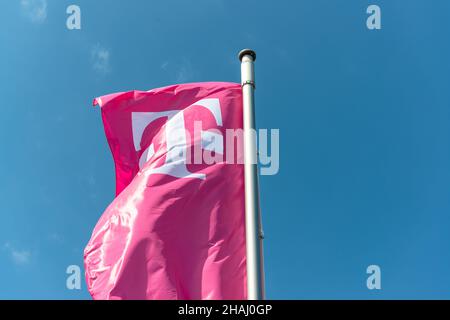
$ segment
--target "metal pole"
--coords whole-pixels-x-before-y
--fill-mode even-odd
[[[239,58],[241,62],[241,72],[243,100],[243,119],[244,141],[244,160],[245,182],[245,213],[246,235],[247,278],[247,298],[250,300],[259,300],[264,299],[264,283],[262,234],[259,197],[256,133],[255,127],[254,92],[255,88],[254,75],[254,62],[256,58],[256,54],[253,50],[245,49],[239,53]]]

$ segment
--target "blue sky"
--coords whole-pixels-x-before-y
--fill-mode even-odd
[[[265,234],[266,297],[275,299],[336,298],[376,299],[383,298],[450,298],[450,53],[450,3],[446,1],[328,1],[322,0],[272,1],[197,0],[193,1],[17,0],[3,2],[0,11],[0,83],[1,105],[0,128],[1,148],[0,183],[0,298],[90,299],[83,281],[81,290],[66,290],[67,265],[82,265],[82,252],[99,217],[114,196],[114,166],[104,135],[99,110],[91,107],[92,98],[103,94],[134,89],[144,90],[182,82],[211,81],[240,81],[240,72],[237,51],[248,46],[257,51],[256,95],[257,123],[260,128],[280,128],[280,172],[275,176],[261,177],[261,195]],[[366,8],[371,4],[380,5],[382,13],[382,30],[369,31],[366,27]],[[380,265],[382,273],[382,290],[369,291],[366,286],[366,267],[372,264]],[[82,30],[68,30],[66,9],[71,3],[81,7]]]

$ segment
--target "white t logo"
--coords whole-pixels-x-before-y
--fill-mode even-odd
[[[165,134],[167,150],[165,162],[162,166],[150,169],[149,174],[165,174],[179,178],[192,178],[205,179],[205,174],[199,173],[193,173],[189,172],[186,165],[187,161],[187,151],[188,146],[187,142],[184,115],[184,110],[171,110],[172,111],[154,112],[132,112],[132,127],[135,150],[138,151],[142,148],[140,145],[145,128],[151,123],[159,118],[166,117],[168,118],[165,128]],[[219,99],[215,98],[203,99],[191,105],[185,109],[193,108],[197,106],[201,106],[207,108],[213,115],[218,126],[222,126],[222,118]],[[142,154],[139,160],[139,167],[142,168],[147,161],[151,159],[155,152],[153,142]]]

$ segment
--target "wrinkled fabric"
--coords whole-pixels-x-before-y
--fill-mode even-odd
[[[224,154],[230,151],[225,143],[226,129],[242,129],[242,98],[240,85],[232,83],[193,83],[166,87],[149,91],[134,91],[112,94],[95,99],[93,103],[100,106],[106,135],[115,163],[116,179],[116,197],[100,218],[84,251],[84,261],[88,290],[94,299],[246,299],[246,279],[244,199],[244,170],[242,164],[230,164],[222,162],[211,164],[189,164],[178,166],[180,159],[171,162],[167,173],[161,173],[169,158],[180,149],[182,142],[176,134],[168,131],[169,121],[181,115],[184,122],[184,129],[191,135],[185,142],[192,152],[195,143],[201,143],[201,137],[194,135],[194,121],[201,121],[203,131],[214,130],[223,136],[223,150],[215,149]],[[217,111],[216,105],[220,105],[220,117]],[[162,112],[168,115],[156,118]],[[185,171],[191,174],[182,177]],[[237,153],[238,143],[233,151]]]

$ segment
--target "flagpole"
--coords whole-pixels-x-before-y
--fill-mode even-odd
[[[254,73],[254,62],[256,58],[256,54],[253,50],[245,49],[239,52],[239,58],[241,62],[241,80],[243,99],[243,118],[244,140],[245,201],[245,215],[247,274],[247,296],[248,300],[259,300],[264,299],[264,281],[263,258],[263,250],[262,243],[263,235],[262,231],[259,198],[258,174],[257,159],[257,150],[255,124],[254,92],[255,88]]]

